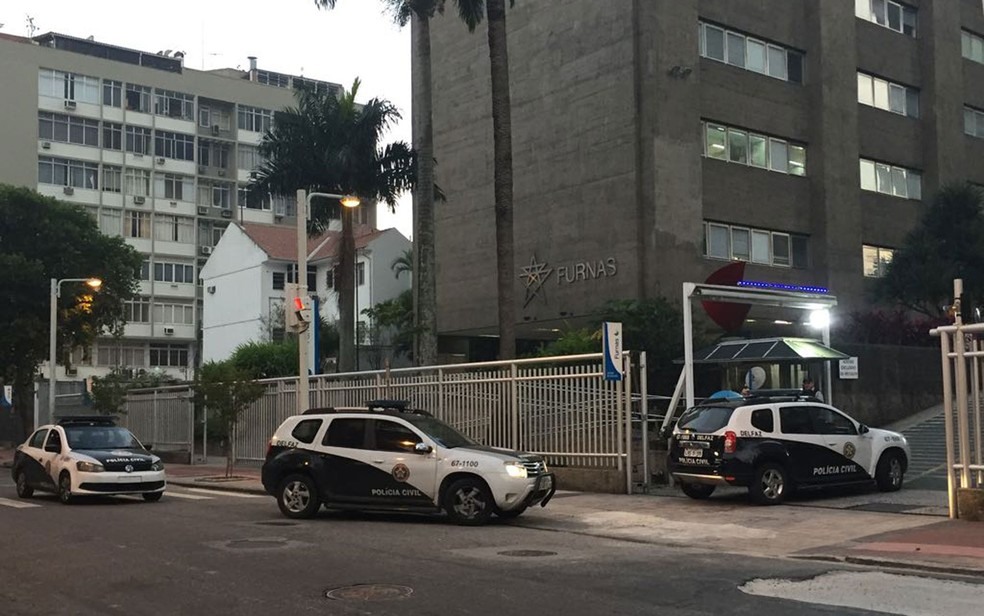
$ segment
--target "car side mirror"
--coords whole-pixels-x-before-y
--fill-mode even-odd
[[[859,434],[863,435],[869,432],[870,431],[868,427],[864,424],[860,424],[858,429],[859,433]]]
[[[147,444],[143,447],[148,451],[152,451],[153,449],[153,445],[151,444]]]
[[[415,453],[424,455],[432,452],[433,448],[429,445],[425,443],[421,442],[415,445],[414,450]]]

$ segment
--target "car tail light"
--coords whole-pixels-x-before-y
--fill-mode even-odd
[[[268,459],[271,455],[273,450],[274,444],[274,439],[273,441],[272,437],[268,443],[268,447],[266,453],[266,458]]]
[[[736,433],[732,431],[725,432],[724,443],[724,453],[735,453],[737,446],[737,437]]]

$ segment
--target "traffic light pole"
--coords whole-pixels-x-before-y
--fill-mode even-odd
[[[309,207],[307,195],[305,189],[299,189],[296,196],[297,204],[297,247],[298,251],[297,288],[297,294],[306,306],[308,296],[307,283],[307,222],[309,214]],[[299,415],[309,408],[309,387],[308,370],[309,360],[308,339],[305,324],[299,322],[298,333],[299,363],[299,373],[297,389],[297,407]],[[288,305],[289,310],[294,308]]]

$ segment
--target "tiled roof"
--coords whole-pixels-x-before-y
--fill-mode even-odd
[[[244,223],[239,225],[247,236],[251,238],[272,260],[297,261],[297,242],[296,229],[288,226]],[[308,238],[307,246],[309,261],[313,262],[337,256],[341,241],[341,231],[329,231],[318,236]],[[355,243],[357,249],[362,249],[386,231],[376,230],[366,225],[357,225],[355,229]]]
[[[30,43],[32,42],[30,38],[23,37],[4,33],[0,33],[0,39],[2,39],[17,42],[26,43]]]

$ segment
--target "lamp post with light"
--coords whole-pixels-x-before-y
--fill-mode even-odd
[[[50,278],[50,311],[49,360],[49,376],[48,409],[49,418],[53,420],[55,409],[55,400],[57,337],[57,306],[60,295],[60,287],[63,283],[72,282],[84,282],[94,290],[98,290],[102,285],[102,281],[97,278],[70,278],[64,279]],[[37,416],[34,423],[37,424]]]
[[[311,216],[311,200],[316,197],[337,199],[345,209],[353,209],[359,206],[361,202],[357,196],[318,192],[307,193],[305,189],[297,189],[297,241],[298,259],[297,292],[306,307],[307,293],[307,222]],[[299,377],[297,391],[297,404],[299,413],[304,413],[309,403],[309,394],[308,369],[309,359],[308,338],[305,330],[300,329],[303,325],[299,324],[298,337],[299,359]],[[341,248],[343,252],[349,249],[354,253],[354,242],[350,236],[352,232],[351,224],[345,225],[345,213],[343,209],[343,236]],[[313,326],[320,326],[316,322]]]

